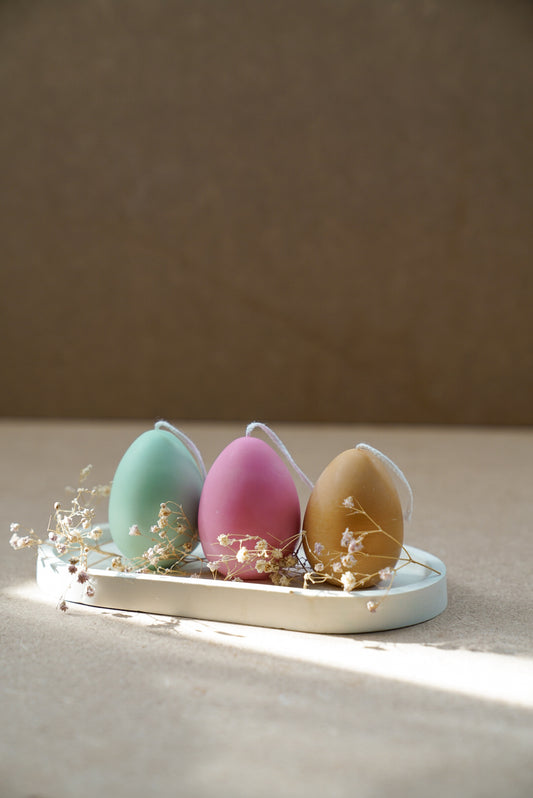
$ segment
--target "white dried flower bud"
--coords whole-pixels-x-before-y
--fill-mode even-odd
[[[343,587],[344,591],[351,592],[355,588],[356,584],[356,579],[351,572],[347,572],[342,575],[341,580]]]
[[[140,536],[141,532],[137,524],[133,524],[129,529],[129,535],[132,536]]]
[[[357,540],[352,540],[349,544],[348,548],[348,552],[352,554],[362,550],[363,546],[363,540],[361,536],[356,539]]]
[[[24,536],[19,539],[19,544],[17,545],[21,548],[31,545],[32,541],[31,537],[29,536]]]
[[[347,527],[344,531],[344,532],[341,539],[341,545],[342,547],[347,548],[350,544],[354,538],[354,534],[352,530],[351,530]]]
[[[390,567],[387,567],[379,571],[379,574],[380,580],[386,584],[389,584],[391,581],[393,576],[393,572]]]
[[[247,548],[243,546],[241,546],[241,547],[237,553],[236,558],[239,563],[243,563],[250,559],[250,556]]]
[[[226,547],[230,545],[230,539],[228,535],[226,534],[220,534],[217,539],[218,542],[221,546]]]

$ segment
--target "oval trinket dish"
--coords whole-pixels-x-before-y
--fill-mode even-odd
[[[209,620],[286,629],[303,632],[353,634],[388,630],[424,622],[440,614],[447,606],[446,572],[444,564],[436,557],[420,549],[406,546],[407,553],[420,564],[410,563],[399,569],[391,589],[371,588],[347,592],[326,584],[307,587],[282,587],[266,583],[225,581],[213,578],[209,572],[192,572],[190,576],[170,576],[147,573],[121,573],[107,569],[107,561],[102,563],[102,555],[89,555],[88,574],[95,589],[93,596],[88,596],[81,585],[68,573],[68,554],[63,559],[47,544],[39,548],[37,563],[37,582],[42,590],[58,599],[124,611],[136,611]],[[103,531],[100,543],[112,556],[117,552],[105,525],[100,525]],[[380,603],[377,611],[370,613],[366,605],[369,601]]]

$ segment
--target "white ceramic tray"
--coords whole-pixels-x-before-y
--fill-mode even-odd
[[[37,563],[37,582],[44,592],[67,601],[119,610],[143,612],[319,633],[363,633],[392,629],[424,622],[440,614],[447,606],[446,570],[441,560],[421,549],[406,547],[412,558],[436,570],[437,574],[420,565],[408,564],[399,571],[389,591],[372,588],[349,593],[327,585],[306,588],[273,586],[270,582],[235,582],[203,576],[172,576],[149,574],[126,574],[108,570],[106,565],[89,564],[88,572],[95,591],[93,597],[88,597],[83,587],[68,572],[68,558],[61,559],[50,546],[43,546],[39,548]],[[367,601],[379,602],[385,598],[374,613],[367,609]],[[109,551],[113,551],[112,543],[108,543]]]

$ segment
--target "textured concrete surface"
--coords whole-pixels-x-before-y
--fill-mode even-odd
[[[35,587],[35,553],[8,547],[10,521],[44,527],[52,504],[84,465],[92,461],[98,480],[109,480],[125,448],[149,423],[0,422],[0,521],[3,542],[0,571],[1,685],[0,780],[2,798],[84,798],[98,793],[133,798],[149,795],[224,796],[358,796],[370,798],[386,795],[530,798],[533,790],[533,604],[530,584],[533,453],[532,430],[284,425],[274,427],[312,480],[338,451],[363,440],[383,450],[404,469],[415,491],[415,512],[406,540],[441,557],[448,567],[449,607],[441,616],[418,626],[370,635],[323,636],[194,620],[92,609],[74,604],[64,615]],[[243,425],[183,424],[210,463],[226,443],[244,431]]]

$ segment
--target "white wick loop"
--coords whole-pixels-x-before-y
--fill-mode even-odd
[[[399,467],[389,458],[380,451],[365,443],[359,443],[355,448],[367,451],[381,461],[396,479],[397,485],[403,489],[404,497],[403,502],[400,495],[404,519],[407,523],[411,520],[413,509],[413,493],[410,485],[407,479]]]
[[[200,452],[198,448],[191,439],[180,430],[164,420],[161,420],[155,423],[154,428],[160,430],[166,430],[174,434],[178,439],[182,441],[188,450],[194,457],[199,467],[203,477],[205,479],[207,472]]]
[[[304,483],[312,490],[314,485],[311,481],[296,463],[286,447],[278,436],[266,425],[260,422],[253,421],[246,427],[246,436],[248,437],[254,429],[258,428],[262,430],[277,446]]]

